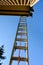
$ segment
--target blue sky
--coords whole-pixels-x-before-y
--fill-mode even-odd
[[[28,31],[28,36],[29,50],[29,64],[32,65],[43,65],[43,0],[41,0],[34,6],[34,10],[33,17],[32,18],[28,17],[27,17]],[[0,46],[4,44],[4,48],[5,52],[4,54],[6,57],[7,58],[3,61],[0,61],[4,63],[1,65],[9,65],[9,62],[12,49],[14,41],[16,34],[17,27],[19,22],[19,18],[21,17],[15,16],[1,16],[0,14]]]

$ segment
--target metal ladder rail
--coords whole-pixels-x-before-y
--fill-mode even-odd
[[[26,22],[25,18],[26,20],[25,16],[21,17],[20,18],[20,19],[17,30],[15,40],[12,52],[10,61],[9,65],[12,65],[12,61],[15,60],[19,61],[18,60],[18,57],[14,57],[13,55],[15,50],[16,53],[16,49],[21,49],[19,50],[23,49],[21,50],[26,50],[26,57],[24,58],[25,57],[20,57],[20,61],[26,61],[26,65],[29,65],[28,60],[28,37],[27,33],[28,35],[27,30],[27,26]],[[19,41],[20,43],[20,39],[21,39],[21,42],[24,42],[26,43],[26,46],[17,46],[16,40],[17,41]],[[26,36],[26,39],[21,38],[18,38],[17,37],[18,35],[22,35],[21,34],[24,36]],[[19,31],[24,31],[22,32]],[[22,27],[21,25],[22,23]],[[24,20],[25,20],[25,21],[24,22]],[[19,29],[20,28],[22,29]]]

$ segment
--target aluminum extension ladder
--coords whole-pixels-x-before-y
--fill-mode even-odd
[[[24,62],[23,61],[27,63],[25,65],[29,65],[29,57],[28,57],[28,31],[27,31],[27,22],[26,22],[26,17],[25,16],[21,16],[18,24],[18,28],[17,28],[16,37],[15,37],[14,45],[13,45],[12,54],[11,54],[10,62],[9,65],[12,65],[13,61],[18,61],[18,64],[17,65],[20,65],[20,61]],[[25,57],[22,57],[20,56],[20,52],[21,50],[25,50],[26,56]],[[17,49],[19,50],[19,53],[16,53],[19,54],[18,57],[15,57],[14,54],[16,52]],[[21,44],[24,43],[24,46]],[[14,65],[16,65],[15,63]],[[18,44],[20,44],[18,45]],[[20,37],[20,38],[19,38]],[[19,42],[19,43],[18,42]],[[23,65],[23,64],[22,65]]]

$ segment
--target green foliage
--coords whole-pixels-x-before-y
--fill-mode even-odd
[[[3,59],[5,59],[5,56],[3,56],[4,51],[3,47],[4,49],[4,45],[3,44],[0,48],[0,61]],[[0,65],[2,65],[2,63],[0,63]]]

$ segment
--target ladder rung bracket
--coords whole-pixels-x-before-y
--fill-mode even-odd
[[[24,58],[20,57],[20,61],[27,61],[28,63],[28,58]],[[12,57],[12,60],[17,60],[18,62],[18,57]]]
[[[16,41],[27,42],[27,39],[20,38],[16,38]]]
[[[15,46],[15,49],[19,49],[26,50],[28,49],[28,47],[22,46]]]

